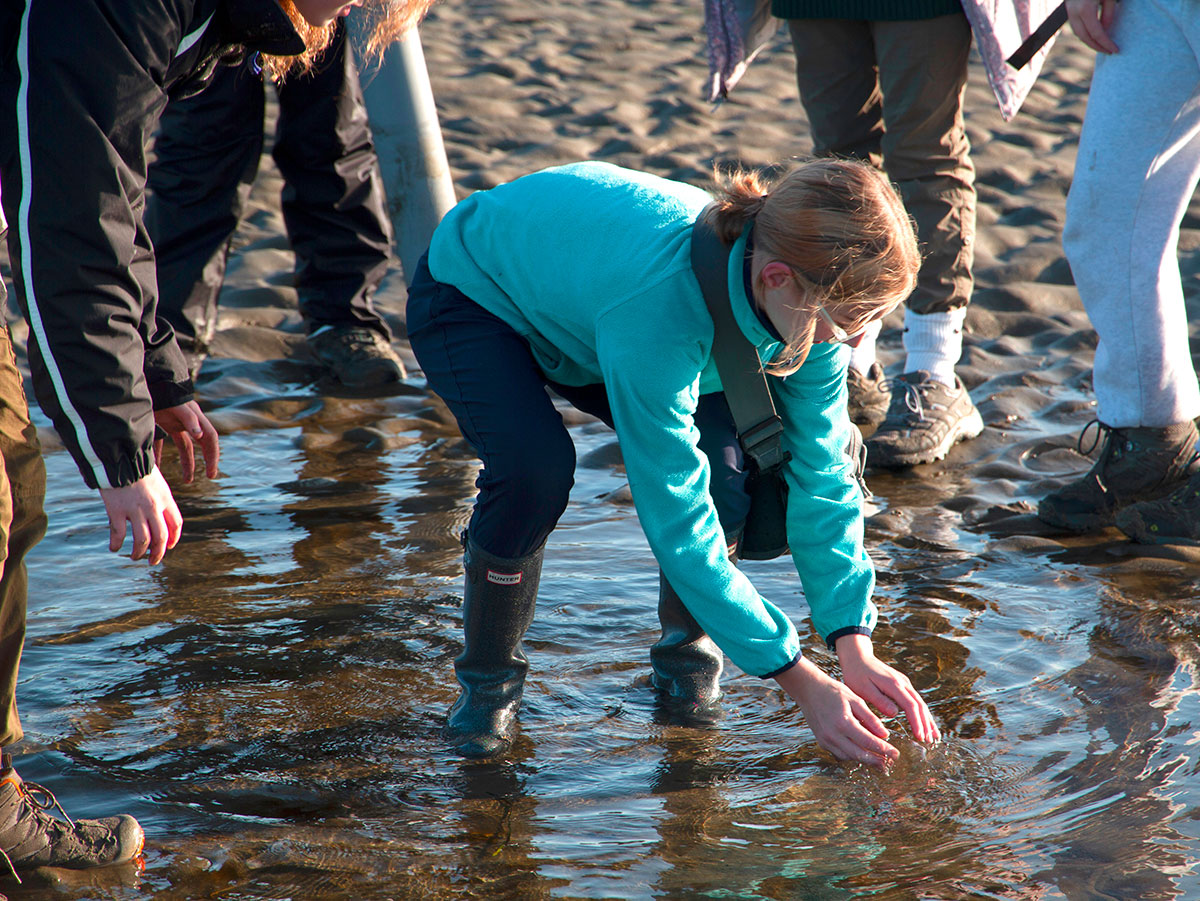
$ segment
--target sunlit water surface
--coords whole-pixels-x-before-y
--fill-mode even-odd
[[[62,450],[49,449],[51,531],[33,555],[29,637],[20,694],[28,736],[19,761],[24,777],[50,785],[75,816],[128,811],[143,821],[149,840],[145,866],[78,876],[45,872],[2,887],[12,898],[719,898],[723,899],[1198,898],[1197,662],[1197,581],[1195,565],[1125,568],[1111,550],[968,532],[945,502],[966,488],[953,460],[918,475],[876,477],[868,540],[880,570],[877,653],[904,668],[929,700],[947,738],[939,747],[920,747],[890,721],[903,758],[887,775],[839,765],[817,747],[801,716],[771,684],[727,668],[723,718],[710,730],[664,723],[648,686],[648,648],[656,637],[656,572],[631,508],[613,435],[593,421],[572,424],[581,459],[572,504],[550,543],[536,620],[527,637],[531,668],[517,750],[500,763],[465,763],[448,754],[438,732],[455,693],[452,662],[460,646],[459,532],[469,514],[476,463],[417,376],[395,397],[335,394],[300,365],[211,360],[201,385],[223,437],[222,478],[179,489],[187,536],[157,569],[109,555],[102,510]],[[815,660],[836,667],[807,625],[805,602],[788,562],[744,563],[759,588],[793,615]]]

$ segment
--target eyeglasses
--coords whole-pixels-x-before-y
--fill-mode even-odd
[[[831,315],[820,302],[814,300],[813,302],[819,314],[829,328],[834,341],[841,343],[849,340],[852,336],[833,319]],[[814,283],[791,266],[788,266],[794,281],[802,288],[808,290]]]
[[[818,302],[814,302],[818,313],[828,326],[835,341],[840,343],[848,340],[852,337],[843,327],[836,323],[828,311]]]

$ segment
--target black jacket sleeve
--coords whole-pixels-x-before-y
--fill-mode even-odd
[[[6,43],[0,78],[0,184],[10,229],[8,241],[17,302],[30,324],[29,356],[37,397],[92,488],[126,486],[152,471],[152,394],[175,403],[192,395],[186,365],[169,331],[156,320],[153,252],[142,224],[147,139],[166,99],[165,78],[189,22],[176,4],[59,0],[21,0],[5,4],[0,33],[17,35]]]
[[[30,324],[29,356],[37,396],[91,487],[124,487],[152,470],[153,408],[180,404],[193,396],[185,362],[168,325],[156,315],[156,282],[153,249],[143,223],[147,164],[146,146],[170,93],[198,88],[217,63],[239,47],[286,55],[303,51],[303,42],[276,0],[4,0],[0,5],[0,193],[9,224],[8,240],[17,302]]]

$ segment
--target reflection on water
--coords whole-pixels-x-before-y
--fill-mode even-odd
[[[24,776],[51,785],[78,816],[125,809],[143,820],[150,840],[145,868],[94,874],[41,874],[2,890],[16,898],[886,898],[1197,898],[1196,672],[1200,632],[1194,569],[1170,558],[1134,565],[1106,543],[1078,541],[1045,554],[964,530],[946,501],[966,489],[954,468],[874,479],[877,502],[868,537],[880,566],[878,654],[900,661],[929,699],[947,737],[938,748],[915,745],[898,719],[888,723],[903,754],[889,774],[839,766],[817,748],[797,711],[771,685],[730,670],[722,719],[709,729],[659,724],[647,677],[657,576],[629,505],[611,434],[589,421],[572,425],[582,461],[570,511],[551,541],[537,619],[529,635],[531,674],[516,752],[503,762],[465,763],[447,755],[437,732],[455,690],[451,663],[459,645],[458,532],[468,515],[476,466],[441,409],[413,383],[395,397],[344,397],[263,366],[215,360],[204,376],[224,438],[221,479],[180,490],[188,530],[181,546],[156,570],[107,555],[99,503],[74,486],[70,459],[52,451],[51,532],[34,556],[31,634],[23,675]],[[745,563],[757,584],[804,623],[804,601],[786,562]],[[827,668],[836,661],[812,639],[809,652]],[[224,389],[239,376],[258,386],[254,393]]]

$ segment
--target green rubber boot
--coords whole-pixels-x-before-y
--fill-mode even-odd
[[[528,662],[522,647],[522,639],[533,618],[543,556],[542,548],[523,558],[509,559],[494,556],[476,545],[467,534],[464,538],[465,589],[464,594],[464,651],[455,661],[455,671],[462,690],[449,715],[445,736],[465,758],[483,758],[505,754],[513,741]]]

